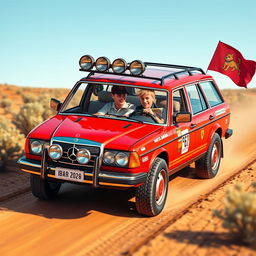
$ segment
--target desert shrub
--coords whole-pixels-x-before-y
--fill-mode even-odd
[[[8,98],[3,98],[0,102],[0,106],[3,108],[9,108],[12,104],[11,100],[7,99]]]
[[[38,98],[36,95],[25,93],[21,93],[22,101],[25,103],[37,102]]]
[[[0,128],[2,128],[6,130],[9,129],[7,128],[12,126],[12,124],[9,119],[4,118],[6,117],[0,116]]]
[[[42,104],[33,102],[29,103],[27,103],[22,106],[18,114],[15,114],[14,117],[13,122],[20,131],[26,136],[33,128],[44,120],[43,117],[44,108]]]
[[[242,185],[238,184],[228,190],[224,203],[225,209],[221,210],[214,210],[213,215],[223,220],[222,226],[228,229],[231,233],[241,237],[242,240],[247,243],[252,244],[256,242],[256,185],[255,181],[252,185],[252,191],[246,192]]]
[[[38,96],[36,101],[34,102],[25,103],[20,109],[19,113],[18,114],[14,114],[14,117],[13,122],[20,131],[25,135],[27,135],[32,129],[43,121],[54,115],[56,113],[50,107],[50,95],[46,94],[41,94],[43,95]]]
[[[38,100],[42,105],[44,109],[43,113],[42,114],[43,120],[45,120],[49,118],[49,117],[54,115],[56,112],[50,108],[50,100],[52,96],[49,94],[46,93],[41,95],[38,98]]]
[[[7,161],[15,159],[19,154],[21,151],[20,141],[25,137],[21,134],[20,134],[19,130],[14,127],[9,120],[4,119],[6,118],[1,117],[0,120],[0,170],[4,170],[6,166]]]

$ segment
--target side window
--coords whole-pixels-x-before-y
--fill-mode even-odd
[[[183,89],[180,89],[173,92],[173,116],[174,116],[179,112],[186,112],[187,110],[187,106],[185,98]]]
[[[191,85],[186,87],[190,101],[192,109],[193,114],[196,114],[208,108],[207,107],[207,106],[204,98],[198,86],[196,85]]]
[[[204,83],[200,83],[200,85],[202,89],[206,96],[210,106],[213,107],[217,105],[222,103],[223,101],[221,97],[215,87],[213,83],[211,82],[202,82]]]

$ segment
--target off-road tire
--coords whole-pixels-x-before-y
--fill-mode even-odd
[[[212,139],[208,150],[206,154],[200,159],[195,162],[196,172],[196,174],[198,177],[207,179],[215,177],[218,172],[220,164],[220,162],[222,154],[222,142],[220,137],[219,134],[215,133]]]
[[[168,181],[169,181],[167,164],[164,160],[160,158],[156,158],[152,165],[152,166],[148,173],[146,181],[140,186],[136,188],[135,196],[136,200],[136,208],[138,212],[143,215],[150,216],[155,216],[159,214],[163,209],[166,201],[168,190]]]
[[[58,193],[62,184],[59,182],[45,180],[40,177],[40,176],[33,174],[31,174],[30,177],[30,182],[32,193],[34,196],[39,198],[40,199],[44,200],[53,199]]]

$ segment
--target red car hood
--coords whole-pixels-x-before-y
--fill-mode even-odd
[[[44,123],[40,126],[33,130],[29,137],[35,137],[39,138],[41,136],[36,136],[46,132],[45,128],[50,136],[50,133],[52,137],[62,137],[77,138],[89,140],[97,142],[102,144],[108,148],[123,150],[129,150],[131,146],[148,135],[162,128],[161,127],[154,125],[109,119],[105,118],[97,117],[68,116],[62,121],[58,115],[56,118],[51,119]]]

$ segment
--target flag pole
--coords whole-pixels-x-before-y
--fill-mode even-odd
[[[221,41],[219,39],[217,46],[218,46]],[[208,70],[209,64],[206,71],[207,74]],[[217,48],[217,47],[216,48],[214,51],[213,56],[215,52]]]

